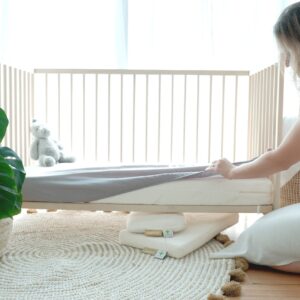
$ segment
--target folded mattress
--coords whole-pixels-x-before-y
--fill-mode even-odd
[[[272,183],[268,178],[229,180],[209,172],[204,172],[205,167],[193,166],[157,166],[149,165],[111,166],[79,164],[59,164],[51,168],[33,167],[26,168],[26,177],[23,187],[23,197],[24,201],[60,203],[84,203],[89,202],[98,203],[121,204],[190,205],[263,205],[272,203]]]

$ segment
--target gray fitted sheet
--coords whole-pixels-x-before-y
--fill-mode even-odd
[[[178,166],[156,165],[140,165],[118,166],[110,166],[80,165],[76,164],[60,164],[57,166],[48,168],[42,167],[32,167],[26,168],[26,177],[23,188],[23,195],[24,201],[53,202],[80,203],[93,201],[121,194],[151,186],[173,181],[180,180],[205,177],[215,175],[215,173],[210,171],[205,171],[206,166]]]

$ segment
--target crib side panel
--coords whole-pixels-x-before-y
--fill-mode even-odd
[[[249,88],[249,112],[248,119],[249,117],[248,136],[248,158],[250,159],[260,155],[269,149],[275,149],[279,144],[282,137],[282,119],[283,101],[284,77],[283,70],[278,63],[250,75]]]
[[[256,157],[264,153],[269,149],[275,149],[280,143],[282,139],[283,115],[284,73],[284,64],[278,63],[250,75],[249,88],[249,108],[248,145],[248,159]],[[274,208],[280,208],[280,173],[273,175],[274,190],[273,194],[274,202]]]
[[[29,156],[29,152],[31,141],[30,132],[29,130],[31,121],[33,117],[34,77],[32,71],[21,70],[4,64],[0,64],[0,107],[6,111],[9,121],[9,125],[7,131],[6,136],[2,142],[2,146],[7,146],[15,150],[22,159],[24,164],[25,165],[29,165],[30,161]]]

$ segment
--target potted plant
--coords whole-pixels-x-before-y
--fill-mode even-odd
[[[18,155],[11,149],[7,147],[0,147],[0,258],[3,254],[6,246],[12,229],[12,220],[13,216],[18,214],[21,212],[22,202],[22,186],[26,175],[22,161]],[[6,114],[4,110],[0,108],[0,143],[1,143],[5,135],[7,127],[9,122]]]

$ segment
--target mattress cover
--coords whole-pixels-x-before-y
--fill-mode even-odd
[[[119,204],[169,205],[269,205],[273,203],[272,193],[273,187],[271,180],[266,178],[250,179],[238,179],[232,180],[226,179],[220,176],[211,176],[213,177],[194,179],[185,179],[153,186],[114,196],[99,200],[91,201],[92,203]]]
[[[210,172],[203,172],[206,167],[192,166],[142,165],[131,165],[127,166],[113,165],[78,164],[59,164],[51,168],[39,167],[26,167],[26,177],[23,187],[23,201],[29,201],[63,203],[82,203],[91,202],[95,203],[128,204],[195,205],[238,205],[259,205],[272,203],[272,183],[268,178],[229,180]]]

